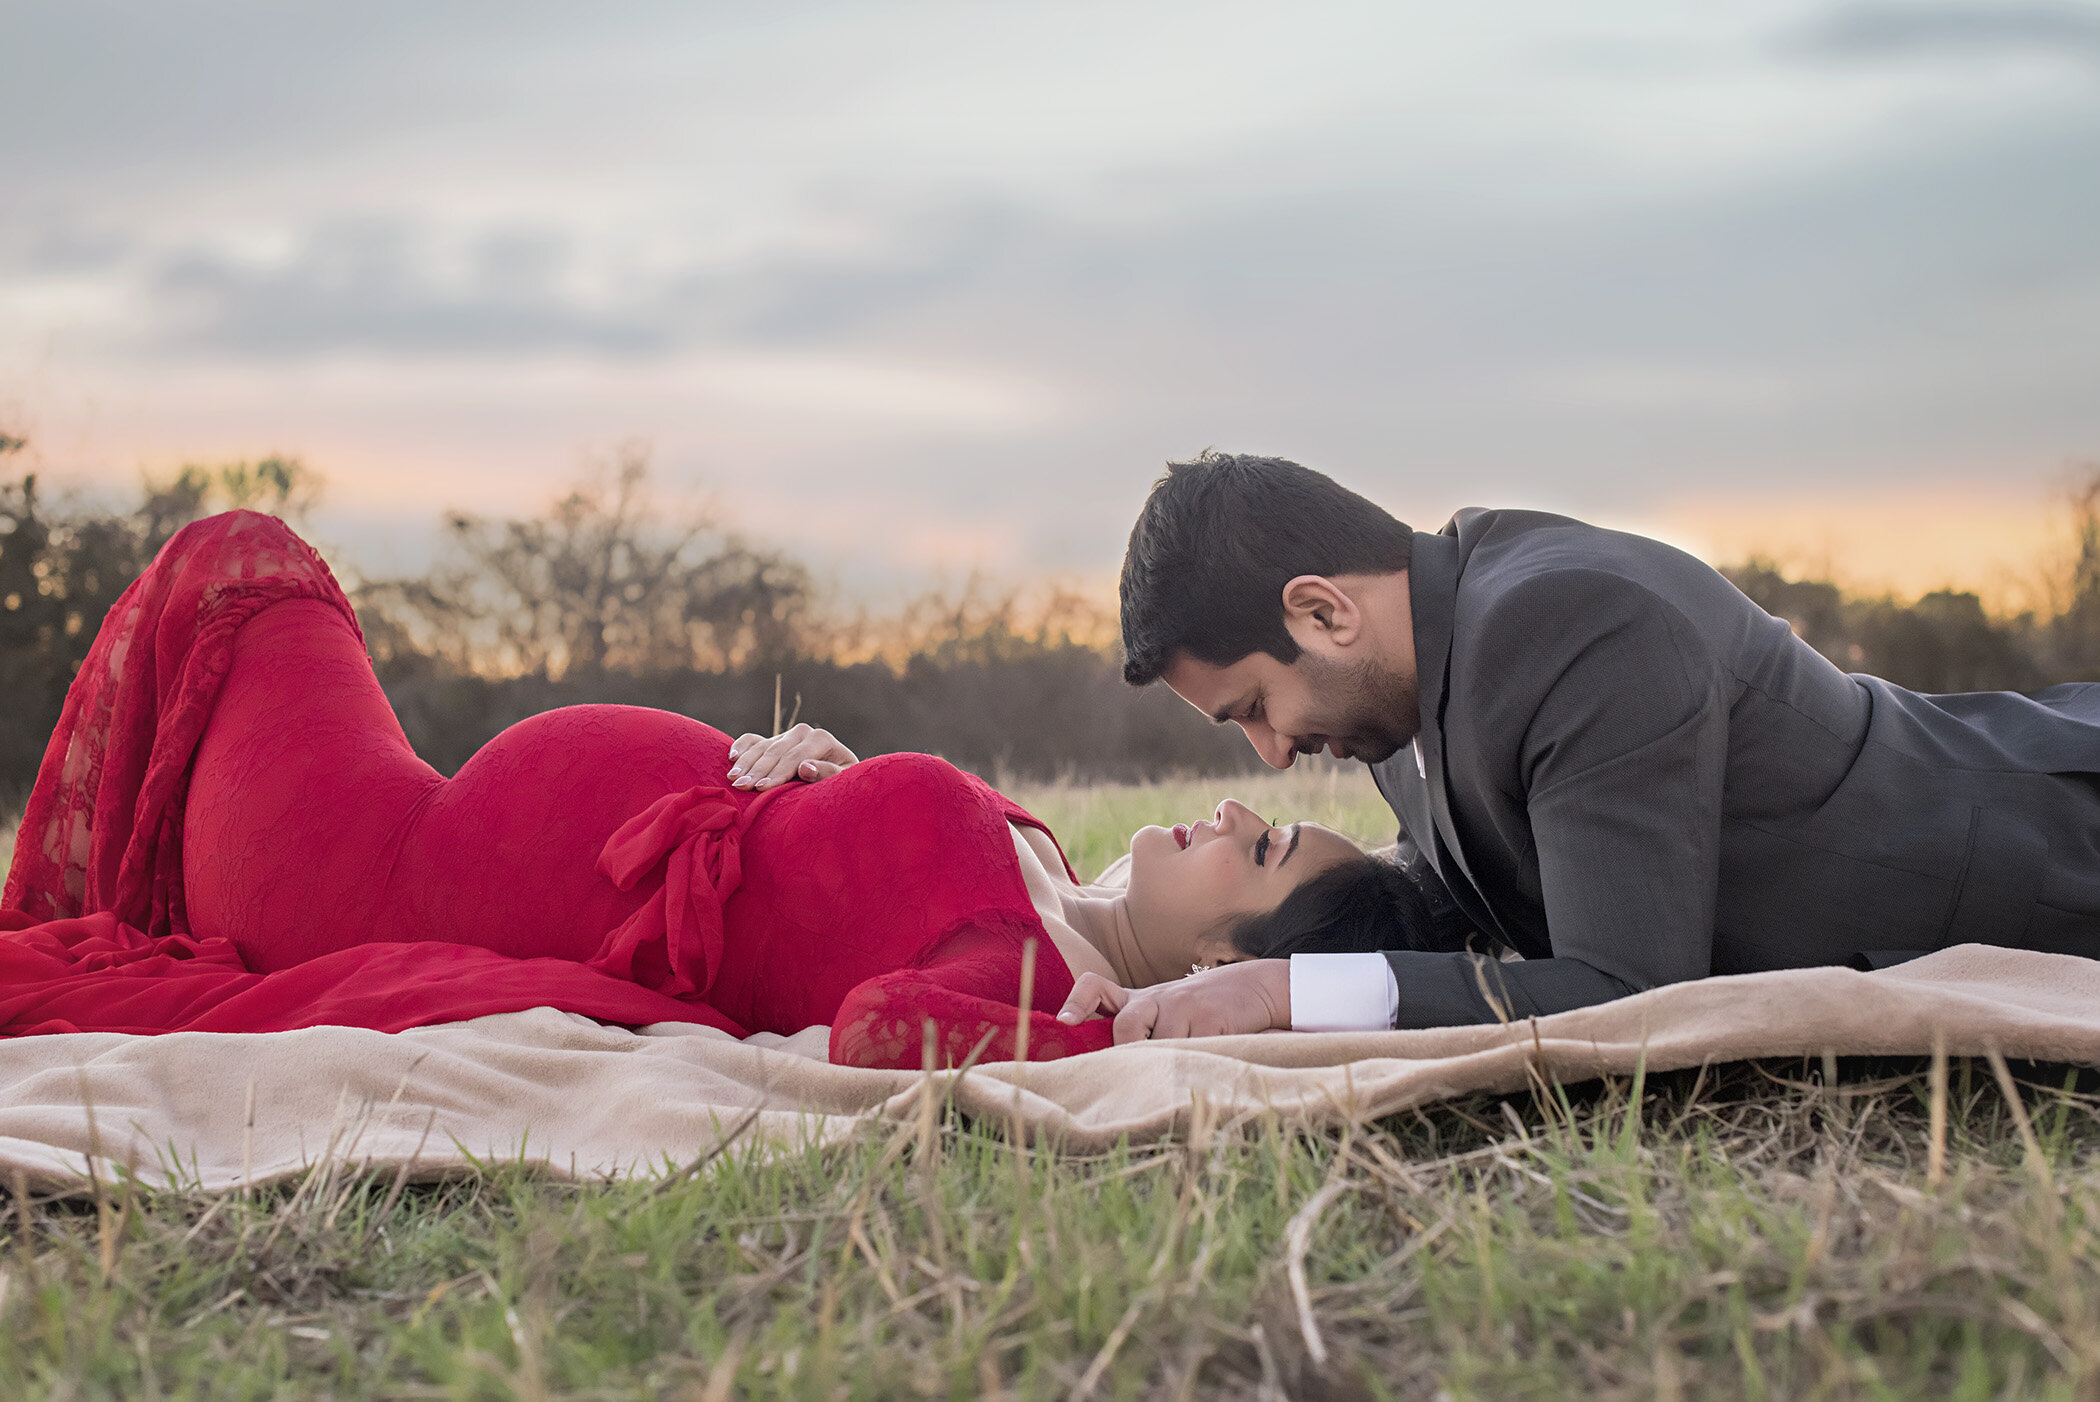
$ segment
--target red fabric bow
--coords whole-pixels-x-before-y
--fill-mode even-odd
[[[720,970],[724,944],[723,905],[742,881],[740,840],[750,809],[732,789],[702,785],[658,800],[619,828],[604,845],[597,867],[624,892],[663,863],[666,877],[658,892],[608,935],[588,966],[676,998],[703,998]]]

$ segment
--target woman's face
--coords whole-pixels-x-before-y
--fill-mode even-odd
[[[1227,799],[1212,819],[1187,825],[1145,827],[1133,836],[1126,902],[1132,924],[1147,954],[1165,976],[1179,973],[1181,965],[1217,963],[1239,957],[1229,944],[1230,925],[1239,917],[1272,910],[1298,884],[1338,862],[1359,856],[1361,851],[1346,837],[1311,823],[1272,826],[1243,803]]]

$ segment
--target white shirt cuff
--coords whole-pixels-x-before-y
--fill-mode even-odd
[[[1302,953],[1290,955],[1290,994],[1292,1029],[1300,1031],[1350,1031],[1391,1030],[1398,1014],[1399,990],[1390,964],[1381,953]]]

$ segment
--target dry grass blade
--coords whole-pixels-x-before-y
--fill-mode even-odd
[[[1311,1360],[1317,1366],[1325,1366],[1328,1352],[1313,1314],[1305,1268],[1305,1261],[1312,1231],[1321,1213],[1340,1196],[1354,1188],[1356,1184],[1336,1179],[1324,1185],[1288,1222],[1285,1230],[1287,1278],[1297,1312],[1299,1328]]]
[[[2006,1318],[2018,1328],[2032,1336],[2046,1348],[2066,1372],[2075,1374],[2078,1370],[2078,1356],[2057,1330],[2053,1328],[2029,1306],[2017,1299],[2007,1298],[1999,1303]]]
[[[752,1108],[732,1127],[728,1134],[720,1137],[715,1144],[677,1171],[659,1181],[656,1187],[659,1193],[665,1192],[680,1184],[697,1177],[712,1163],[728,1151],[760,1118],[763,1112],[763,1104]]]
[[[2027,1165],[2045,1191],[2053,1197],[2055,1190],[2053,1176],[2046,1156],[2033,1129],[2017,1086],[2003,1057],[1995,1045],[1986,1045],[1986,1055],[2020,1137]]]
[[[398,1168],[388,1194],[378,1211],[368,1222],[364,1233],[360,1235],[359,1245],[363,1245],[367,1235],[387,1220],[397,1206],[406,1187],[408,1177],[420,1159],[434,1124],[437,1111],[433,1105],[426,1116],[426,1124],[415,1150]]]
[[[1032,936],[1023,941],[1018,1004],[1016,1017],[1015,1062],[1025,1064],[1027,1060],[1034,979],[1038,941]],[[1015,1089],[1018,1101],[1020,1086],[1017,1078]]]
[[[229,1199],[229,1195],[222,1193],[216,1197],[211,1206],[183,1236],[182,1244],[186,1246],[193,1242],[217,1216]]]
[[[751,1330],[749,1324],[740,1324],[731,1334],[721,1355],[710,1370],[707,1380],[699,1394],[699,1402],[727,1402],[731,1397],[737,1373],[750,1341]]]
[[[1948,1071],[1945,1035],[1943,1029],[1935,1028],[1933,1036],[1929,1094],[1927,1185],[1937,1190],[1944,1181],[1947,1149]]]
[[[36,1255],[35,1242],[35,1220],[31,1212],[27,1176],[18,1163],[11,1168],[10,1185],[17,1217],[17,1233],[16,1252],[33,1267]]]
[[[1133,1299],[1069,1394],[1072,1402],[1081,1402],[1092,1395],[1109,1366],[1126,1341],[1149,1300],[1150,1293],[1148,1289]]]
[[[956,1068],[950,1081],[951,1095],[954,1088],[959,1086],[965,1076],[978,1065],[980,1059],[997,1032],[997,1027],[988,1027],[960,1064]]]

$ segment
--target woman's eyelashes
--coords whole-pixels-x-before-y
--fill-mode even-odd
[[[1265,866],[1265,860],[1271,844],[1271,832],[1265,831],[1256,841],[1253,851],[1254,861],[1258,867]]]

